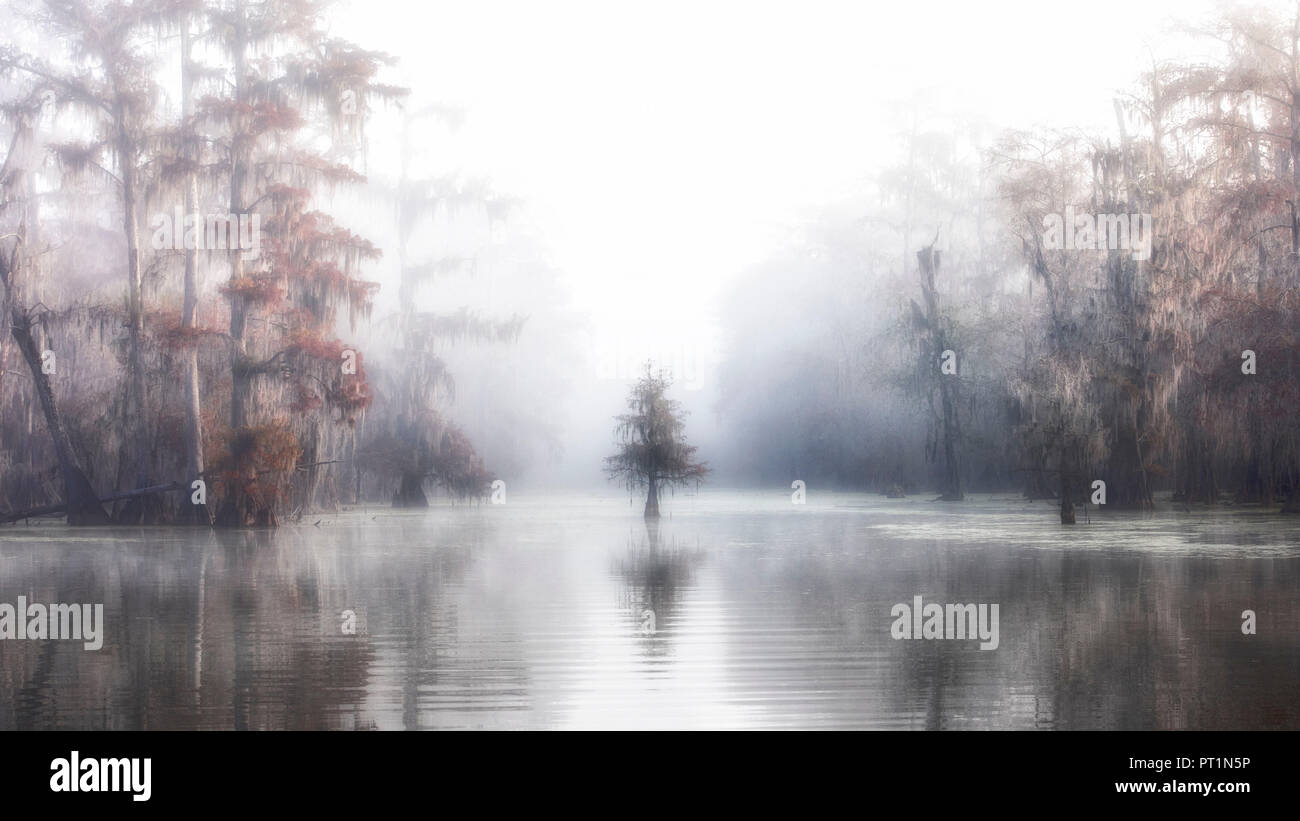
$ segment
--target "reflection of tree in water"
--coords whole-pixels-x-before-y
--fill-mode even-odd
[[[178,539],[164,531],[143,531],[136,539],[106,538],[86,549],[86,542],[51,543],[19,574],[8,575],[0,599],[12,601],[9,591],[17,587],[33,602],[103,604],[102,649],[88,652],[79,641],[4,642],[15,646],[0,650],[0,704],[13,704],[12,711],[0,711],[0,728],[63,729],[166,729],[205,726],[198,695],[202,661],[200,640],[205,608],[201,606],[203,556],[211,549],[212,533],[195,529]]]
[[[325,629],[333,638],[324,642],[345,651],[354,646],[366,648],[356,681],[345,685],[355,693],[354,713],[361,714],[360,702],[374,691],[382,694],[376,708],[388,714],[398,707],[391,694],[399,693],[401,726],[406,729],[421,728],[421,709],[429,709],[430,694],[456,685],[443,679],[457,676],[454,652],[459,643],[460,601],[456,594],[485,539],[482,520],[457,517],[397,516],[384,524],[393,529],[383,537],[394,549],[376,557],[370,550],[376,536],[363,524],[352,527],[333,553],[336,566],[329,586],[334,604],[324,609]],[[354,609],[358,620],[356,636],[342,636],[338,619],[342,609]],[[311,533],[305,529],[305,550],[310,551]],[[363,728],[373,725],[368,717],[359,725]]]
[[[434,640],[456,622],[454,598],[444,592],[458,584],[470,562],[473,540],[426,522],[410,522],[389,531],[395,547],[381,556],[369,549],[364,525],[334,522],[330,528],[282,528],[276,531],[157,530],[129,539],[111,538],[86,549],[87,542],[55,543],[4,575],[0,602],[22,594],[34,602],[104,603],[104,647],[87,653],[77,641],[0,641],[0,729],[366,728],[400,691],[401,713],[408,726],[417,726],[417,696],[436,674],[440,644]],[[342,634],[340,616],[348,608],[359,614],[356,636]],[[376,695],[373,681],[393,677]],[[392,639],[377,642],[374,633]]]
[[[979,651],[960,641],[879,641],[893,652],[897,670],[888,687],[889,704],[929,727],[997,726],[1072,729],[1294,729],[1300,725],[1294,694],[1300,685],[1300,616],[1294,597],[1300,564],[1296,559],[1211,558],[1137,553],[1099,556],[1069,553],[996,555],[980,551],[945,553],[902,570],[907,583],[891,585],[894,600],[907,601],[902,588],[924,584],[925,602],[999,601],[1001,645],[996,651]],[[1251,637],[1240,634],[1242,609],[1271,614],[1274,629]]]
[[[659,521],[649,520],[644,523],[645,531],[644,538],[629,532],[626,552],[616,563],[616,571],[623,581],[619,599],[627,614],[626,623],[631,631],[643,641],[647,654],[659,656],[668,654],[669,646],[664,637],[669,630],[677,607],[681,589],[689,584],[694,568],[702,557],[697,545],[685,545],[670,534],[663,533],[671,527]],[[652,633],[646,628],[652,623],[654,628]]]
[[[549,599],[566,571],[545,575],[556,554],[521,548],[484,553],[483,545],[503,543],[486,524],[411,518],[388,524],[349,524],[281,529],[276,533],[152,529],[135,536],[54,542],[0,560],[0,601],[105,603],[104,649],[88,653],[74,642],[0,641],[0,729],[301,728],[484,723],[483,700],[506,709],[543,709],[527,698],[529,638],[566,623],[512,624]],[[709,553],[709,581],[729,609],[713,614],[743,628],[721,651],[745,656],[735,683],[754,689],[767,682],[775,692],[814,691],[809,720],[936,727],[1177,728],[1201,729],[1300,728],[1294,693],[1300,688],[1299,558],[1291,557],[1163,555],[1153,551],[1079,552],[907,543],[854,551],[827,548],[855,538],[835,523],[783,548],[763,547],[764,534],[743,534],[759,547]],[[606,567],[618,586],[620,636],[653,662],[674,650],[704,552],[673,537],[672,522],[631,534]],[[996,602],[1001,606],[999,650],[981,652],[971,642],[891,639],[889,607],[916,594],[927,603]],[[526,586],[495,584],[467,571],[481,567],[539,577]],[[345,608],[358,612],[357,636],[342,636],[338,617]],[[1258,635],[1242,636],[1240,612],[1258,613]],[[657,633],[642,637],[640,613],[655,610]],[[755,657],[781,661],[776,671],[755,670]]]
[[[443,657],[456,648],[459,636],[459,604],[456,596],[447,594],[449,589],[459,586],[474,560],[473,547],[482,545],[484,538],[482,531],[474,531],[474,544],[467,543],[461,534],[445,526],[437,528],[431,542],[436,549],[429,550],[415,560],[415,564],[384,562],[379,571],[381,587],[393,592],[383,611],[391,622],[385,630],[402,635],[401,704],[402,728],[410,730],[421,728],[421,692],[437,692],[444,686],[454,686],[456,681],[445,681]],[[429,534],[425,533],[422,538],[413,538],[411,543],[430,543]]]
[[[305,529],[283,529],[274,533],[216,531],[219,544],[202,570],[204,611],[199,620],[202,630],[194,645],[201,648],[200,709],[215,711],[229,703],[228,723],[236,729],[298,729],[351,728],[359,717],[358,705],[374,657],[369,644],[341,634],[338,617],[342,609],[326,591],[348,586],[339,564],[326,561]]]
[[[379,658],[374,635],[400,637],[399,681],[403,727],[417,728],[421,687],[436,683],[438,646],[433,637],[456,624],[454,598],[443,595],[447,587],[457,585],[471,562],[471,547],[460,534],[422,517],[393,525],[392,543],[412,548],[379,560],[364,549],[369,542],[365,524],[340,523],[325,533],[305,527],[274,531],[216,531],[221,544],[205,558],[198,573],[204,609],[197,622],[195,675],[200,682],[201,710],[225,704],[224,725],[237,728],[346,729],[374,727],[373,706],[365,704]],[[356,634],[342,633],[342,611],[356,612]]]
[[[872,641],[888,649],[895,661],[887,679],[886,698],[891,710],[927,729],[1025,726],[1054,721],[1059,711],[1059,666],[1062,655],[1062,633],[1069,617],[1062,604],[1068,573],[1061,570],[1062,557],[1045,554],[1031,558],[990,550],[948,550],[937,544],[879,569],[871,575],[890,580],[888,593],[875,604],[877,629]],[[903,602],[912,608],[914,594],[921,594],[924,604],[999,604],[999,648],[981,651],[976,640],[923,639],[895,640],[887,632],[894,618],[889,614],[892,603]],[[1015,715],[1024,706],[1015,699],[1024,692],[1032,692],[1032,716]]]
[[[1105,569],[1080,557],[1070,557],[1063,563],[1068,572],[1063,586],[1070,621],[1063,630],[1069,651],[1059,657],[1054,674],[1060,726],[1147,729],[1275,729],[1300,727],[1300,714],[1293,696],[1300,684],[1300,613],[1294,605],[1299,563],[1296,559],[1181,557],[1141,555],[1114,557]],[[1269,614],[1272,629],[1250,636],[1241,634],[1241,612],[1246,608]]]

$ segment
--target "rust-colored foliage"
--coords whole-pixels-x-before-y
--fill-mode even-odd
[[[219,497],[237,493],[241,501],[238,525],[275,525],[275,512],[289,494],[295,468],[302,450],[297,437],[287,420],[259,425],[249,426],[226,432],[220,449],[211,460],[208,476],[215,481],[215,491]]]

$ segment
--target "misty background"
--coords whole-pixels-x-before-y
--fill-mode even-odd
[[[875,223],[870,234],[857,222],[882,204],[881,179],[907,159],[908,134],[946,134],[961,145],[962,159],[975,166],[1001,128],[1067,128],[1116,137],[1113,102],[1160,56],[1188,57],[1207,48],[1179,31],[1212,15],[1215,4],[1096,2],[1081,8],[1012,1],[989,7],[960,3],[692,3],[506,2],[409,4],[381,0],[339,4],[332,28],[340,36],[379,45],[400,59],[391,76],[414,92],[406,108],[445,107],[457,112],[455,126],[429,124],[418,141],[422,170],[484,179],[521,202],[504,231],[470,240],[460,251],[478,256],[477,278],[441,283],[421,299],[530,318],[513,346],[461,346],[446,352],[458,389],[448,414],[467,427],[489,467],[523,487],[604,485],[599,462],[612,448],[610,421],[647,358],[672,373],[688,417],[687,432],[724,486],[821,478],[787,452],[788,471],[755,464],[753,424],[784,434],[790,450],[805,450],[807,429],[787,393],[800,380],[777,382],[772,369],[794,369],[811,386],[819,382],[818,368],[845,368],[848,355],[871,376],[871,359],[849,332],[891,322],[914,289],[884,292],[864,274],[864,259],[875,254],[881,272],[900,273],[906,252],[901,231]],[[392,177],[401,114],[380,110],[368,130],[367,174]],[[914,415],[908,400],[862,410],[862,423],[882,431]],[[367,274],[382,283],[376,316],[392,310],[396,297],[391,255]],[[382,246],[383,221],[367,220],[364,207],[347,221]],[[542,440],[512,429],[510,419],[544,419]],[[915,463],[921,452],[919,428],[898,458]],[[765,371],[771,381],[741,389],[743,370]],[[844,242],[836,259],[817,255],[831,233]]]
[[[52,382],[90,482],[130,493],[181,473],[219,476],[234,500],[258,494],[255,478],[273,473],[291,512],[396,494],[419,507],[421,482],[468,499],[499,478],[515,490],[606,487],[601,461],[615,449],[613,421],[647,362],[667,373],[714,487],[809,486],[896,493],[1022,490],[1032,498],[1076,495],[1091,476],[1123,477],[1122,503],[1149,506],[1151,487],[1212,499],[1226,483],[1265,503],[1298,487],[1294,438],[1273,412],[1241,456],[1241,431],[1206,425],[1190,403],[1242,403],[1245,382],[1183,380],[1183,364],[1201,376],[1252,341],[1224,329],[1269,304],[1286,244],[1269,232],[1254,270],[1241,255],[1278,215],[1286,193],[1259,187],[1271,139],[1262,126],[1241,139],[1236,118],[1289,116],[1248,96],[1274,94],[1276,77],[1256,71],[1291,8],[1098,2],[1079,9],[1010,2],[990,8],[935,2],[883,8],[861,3],[341,3],[280,10],[274,3],[213,2],[183,24],[184,3],[21,2],[6,8],[12,40],[1,60],[12,105],[11,189],[30,179],[54,204],[39,216],[54,246],[26,242],[8,299],[58,348],[67,370]],[[1042,216],[1071,208],[1157,209],[1164,257],[1140,268],[1111,255],[1034,258]],[[256,211],[268,224],[267,256],[245,268],[210,253],[200,259],[147,245],[154,218],[178,205],[184,170],[203,210]],[[39,470],[49,448],[12,439],[11,509],[54,495]],[[1179,203],[1197,185],[1207,212],[1248,215],[1222,230],[1226,261],[1197,243],[1197,215]],[[118,115],[107,91],[90,108],[50,78],[67,69],[139,98]],[[4,388],[30,437],[36,389],[11,380]],[[959,381],[936,380],[935,355],[953,346],[963,363]],[[96,436],[81,410],[107,405],[112,439]],[[198,314],[172,325],[193,267]],[[1208,307],[1222,289],[1242,289],[1253,308]],[[182,72],[180,31],[192,31],[198,74]],[[122,308],[121,259],[127,266],[126,338],[108,331]],[[1220,150],[1235,159],[1227,189],[1211,180]],[[358,350],[365,373],[338,375],[338,353]],[[185,408],[163,388],[180,375],[192,388]],[[1284,373],[1262,406],[1271,410],[1292,386]],[[1188,465],[1205,445],[1211,439],[1217,465]],[[246,19],[254,39],[238,43],[228,21]],[[135,135],[125,149],[106,137],[121,126]],[[53,112],[22,106],[55,91]],[[139,184],[113,184],[111,170],[135,172]],[[1052,472],[1078,486],[1050,488]]]

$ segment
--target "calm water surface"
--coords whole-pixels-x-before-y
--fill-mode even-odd
[[[217,533],[180,529],[72,530],[57,524],[0,528],[0,601],[103,602],[107,624],[103,649],[87,653],[78,642],[0,640],[0,729],[397,728],[1300,728],[1300,521],[1255,511],[1109,516],[1063,529],[1049,504],[987,497],[957,505],[849,494],[810,494],[806,506],[793,506],[788,494],[707,493],[669,500],[661,525],[649,530],[625,496],[510,497],[508,505],[438,507],[417,514],[374,508],[318,517],[268,533]],[[982,652],[976,642],[892,640],[890,609],[916,595],[934,603],[998,602],[1000,647]],[[1257,612],[1257,635],[1241,634],[1241,612]],[[342,631],[346,610],[356,613],[355,635]]]

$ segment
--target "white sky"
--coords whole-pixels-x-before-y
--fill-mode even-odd
[[[803,214],[858,187],[871,171],[896,160],[898,123],[887,104],[923,92],[944,110],[975,110],[998,125],[1113,128],[1113,90],[1130,85],[1158,51],[1166,20],[1196,18],[1213,7],[1209,1],[1089,0],[1073,3],[911,0],[903,2],[634,2],[343,0],[333,16],[335,34],[400,57],[396,80],[411,87],[417,102],[453,102],[469,108],[466,126],[445,149],[445,168],[489,177],[498,189],[524,197],[530,222],[569,281],[576,306],[589,312],[603,341],[632,338],[658,344],[684,326],[699,339],[708,334],[716,294],[731,277],[789,239]],[[391,153],[379,149],[370,156],[377,169]]]

